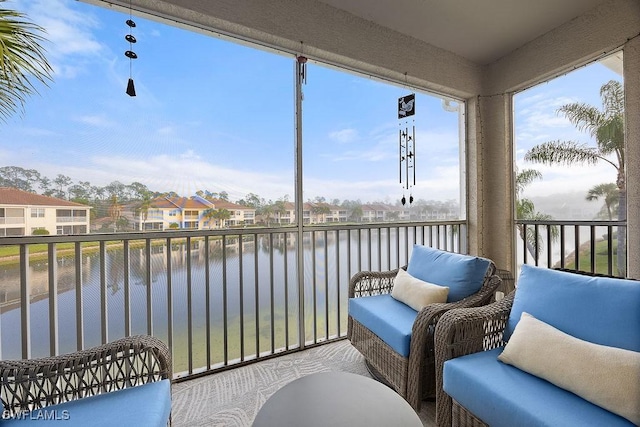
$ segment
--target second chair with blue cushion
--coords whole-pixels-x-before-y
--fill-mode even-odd
[[[453,308],[475,307],[489,303],[502,280],[496,274],[495,264],[490,259],[453,253],[415,244],[407,267],[384,272],[363,271],[353,276],[350,282],[349,295],[348,337],[352,344],[363,354],[368,365],[382,381],[386,382],[418,410],[422,399],[435,396],[434,335],[435,325],[442,314]]]

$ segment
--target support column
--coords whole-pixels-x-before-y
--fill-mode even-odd
[[[636,279],[640,279],[640,36],[628,41],[624,47],[623,56],[624,63],[623,67],[625,100],[625,136],[626,140],[625,159],[627,194],[627,276]]]
[[[468,100],[469,117],[468,132],[468,179],[470,238],[470,253],[493,259],[499,269],[510,270],[515,276],[514,207],[513,149],[512,126],[513,121],[512,94],[483,97]]]

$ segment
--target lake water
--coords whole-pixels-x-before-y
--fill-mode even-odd
[[[243,243],[241,254],[237,240],[228,239],[224,257],[220,239],[210,241],[209,282],[210,361],[214,364],[233,359],[255,357],[257,345],[261,353],[299,344],[299,298],[295,235],[291,233],[285,243],[284,234],[272,236],[262,235]],[[151,283],[147,284],[147,262],[144,248],[130,248],[130,305],[132,334],[147,334],[147,295],[151,292],[153,334],[166,341],[168,336],[168,288],[171,281],[173,344],[175,371],[185,370],[188,365],[189,348],[188,331],[191,324],[191,355],[194,368],[206,366],[206,258],[203,241],[193,238],[190,249],[183,243],[171,246],[171,274],[167,274],[167,245],[153,245],[151,252]],[[346,333],[346,308],[349,277],[360,270],[387,270],[406,263],[414,240],[410,232],[383,229],[361,232],[321,232],[304,236],[304,316],[307,342]],[[19,267],[17,263],[0,267],[0,294],[2,305],[0,324],[2,359],[21,358]],[[59,254],[57,263],[59,354],[76,350],[77,325],[76,320],[75,259],[73,254]],[[32,357],[49,356],[48,266],[46,261],[31,260],[29,267],[31,294],[30,310]],[[82,259],[82,304],[85,348],[101,344],[101,266],[98,252],[86,252]],[[107,249],[104,272],[106,295],[108,341],[125,335],[125,304],[124,255],[122,247]],[[224,353],[225,324],[228,350]]]

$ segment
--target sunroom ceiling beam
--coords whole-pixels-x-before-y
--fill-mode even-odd
[[[315,0],[273,0],[266,2],[242,0],[132,0],[132,6],[135,10],[176,23],[188,24],[196,28],[218,32],[292,53],[300,53],[302,41],[305,56],[391,80],[421,87],[439,93],[458,98],[467,98],[480,92],[482,67],[462,57]],[[129,5],[129,0],[82,0],[87,2],[104,6],[110,5],[124,12]]]

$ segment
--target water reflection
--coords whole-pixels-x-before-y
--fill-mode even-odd
[[[125,335],[125,326],[130,324],[131,334],[147,333],[147,316],[151,316],[154,335],[167,340],[169,327],[173,330],[176,371],[183,369],[188,356],[187,332],[191,324],[194,366],[206,366],[206,353],[202,348],[209,324],[215,362],[222,361],[222,340],[225,335],[235,343],[228,348],[228,358],[240,357],[259,351],[271,351],[271,346],[295,345],[298,341],[298,300],[296,241],[295,232],[245,236],[211,237],[206,245],[204,238],[160,240],[153,240],[150,249],[132,240],[127,258],[122,244],[108,244],[105,258],[101,262],[99,250],[83,247],[81,262],[76,265],[74,252],[59,251],[55,274],[58,288],[58,316],[60,353],[75,351],[78,331],[75,312],[81,307],[84,344],[86,348],[100,343],[103,311],[109,340]],[[352,274],[363,269],[385,270],[406,262],[408,250],[414,241],[401,233],[398,243],[395,230],[383,229],[351,233],[347,231],[305,233],[303,241],[305,321],[308,339],[316,339],[326,333],[345,332],[348,281]],[[20,268],[18,262],[0,267],[0,329],[2,336],[2,359],[20,358]],[[49,355],[49,270],[47,261],[32,259],[29,264],[31,340],[33,357]],[[125,319],[125,301],[130,302],[130,323]],[[81,278],[81,292],[76,292],[76,268]],[[244,341],[238,344],[241,334]]]

